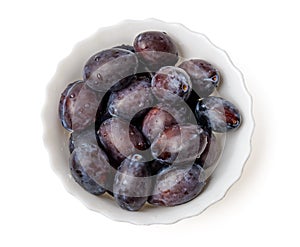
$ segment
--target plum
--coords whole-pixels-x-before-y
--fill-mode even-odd
[[[96,91],[105,92],[111,88],[115,83],[124,78],[135,73],[137,69],[138,65],[138,60],[136,56],[133,52],[123,49],[113,48],[111,49],[104,50],[94,55],[89,59],[84,67],[83,77],[89,87]]]
[[[189,75],[191,79],[193,86],[194,89],[200,97],[206,97],[213,93],[214,90],[219,86],[220,82],[220,72],[212,65],[206,61],[205,60],[197,59],[190,59],[192,60],[185,61],[179,65],[179,67],[185,70]]]
[[[176,46],[174,42],[168,34],[164,32],[154,31],[149,31],[138,34],[135,38],[133,46],[139,58],[151,71],[155,71],[164,66],[171,65],[175,65],[178,60],[178,51]]]
[[[200,126],[191,124],[184,125],[174,125],[159,134],[156,138],[151,145],[151,150],[153,157],[160,161],[169,163],[170,164],[189,164],[199,158],[205,148],[207,144],[207,137],[204,133]]]
[[[238,128],[241,124],[241,115],[238,109],[235,105],[228,101],[220,97],[210,96],[211,97],[204,98],[199,101],[196,107],[195,114],[199,121],[207,121],[208,125],[213,131],[223,133]]]
[[[178,104],[180,101],[187,100],[189,96],[192,89],[192,86],[189,75],[182,69],[172,66],[167,66],[161,68],[155,75],[152,79],[151,83],[152,89],[153,94],[159,101],[170,104]]]
[[[121,208],[131,211],[136,211],[140,209],[145,203],[152,189],[152,181],[149,177],[150,174],[148,169],[147,164],[141,155],[137,154],[133,154],[124,160],[119,167],[117,172],[115,176],[113,187],[113,193],[116,201]]]
[[[202,190],[205,184],[205,179],[204,181],[205,174],[204,170],[200,166],[196,165],[185,167],[177,167],[172,166],[165,169],[158,173],[155,185],[154,184],[153,195],[148,198],[148,202],[151,204],[161,206],[173,206],[182,204],[187,202],[195,198]]]
[[[139,151],[140,150],[144,150],[148,149],[149,145],[146,139],[138,129],[129,123],[119,118],[114,117],[108,119],[102,123],[97,133],[99,139],[105,150],[110,158],[111,164],[113,167],[117,168],[122,161],[127,157]]]
[[[79,147],[74,149],[70,157],[70,163],[69,163],[71,174],[77,183],[86,190],[91,193],[95,195],[99,195],[104,193],[108,187],[112,187],[111,183],[110,172],[111,168],[106,155],[97,145],[85,143]]]
[[[147,74],[138,74],[131,78],[130,84],[126,87],[118,91],[113,92],[110,96],[108,104],[108,110],[111,115],[120,117],[127,120],[131,120],[134,116],[138,112],[153,105],[154,101],[151,90],[151,77]]]
[[[99,102],[102,96],[101,94],[98,94],[93,91],[82,81],[76,81],[76,82],[69,84],[62,94],[60,99],[59,106],[59,114],[61,122],[63,127],[69,131],[73,131],[82,130],[86,128],[94,122]]]

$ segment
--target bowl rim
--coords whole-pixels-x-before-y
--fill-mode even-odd
[[[137,225],[144,225],[163,224],[167,225],[176,223],[182,220],[197,216],[204,212],[208,208],[223,199],[231,188],[237,183],[243,173],[245,166],[251,155],[253,149],[253,145],[252,141],[256,123],[255,124],[253,109],[253,98],[249,91],[242,73],[234,64],[226,51],[213,43],[205,34],[191,30],[183,24],[176,22],[167,22],[154,18],[149,18],[140,20],[126,19],[115,24],[99,28],[95,32],[76,43],[75,44],[68,55],[59,62],[53,75],[46,85],[45,94],[45,100],[42,107],[41,116],[43,131],[43,142],[48,154],[48,160],[53,171],[60,179],[63,185],[67,191],[79,200],[89,209],[101,214],[114,221],[131,223]],[[47,129],[49,129],[45,116],[47,115],[48,103],[47,99],[49,92],[49,88],[54,78],[62,64],[73,54],[74,50],[86,40],[91,39],[99,33],[112,28],[126,24],[140,23],[142,22],[149,22],[167,25],[177,26],[188,31],[189,32],[206,40],[208,43],[225,56],[228,61],[232,66],[239,78],[246,93],[249,98],[250,108],[248,113],[250,117],[251,122],[249,122],[250,126],[248,132],[250,132],[249,145],[249,150],[245,156],[244,160],[238,175],[232,179],[231,185],[229,185],[222,195],[211,201],[208,205],[197,212],[189,215],[180,216],[174,219],[168,221],[154,222],[141,222],[133,217],[129,219],[120,219],[112,214],[108,214],[95,209],[81,197],[76,196],[73,190],[69,187],[67,182],[60,172],[53,164],[54,161],[50,150],[52,145],[47,140]]]

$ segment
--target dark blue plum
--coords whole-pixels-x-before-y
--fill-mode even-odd
[[[142,73],[144,74],[138,74],[132,77],[129,85],[123,89],[113,92],[110,96],[108,104],[109,104],[108,109],[109,113],[114,116],[120,117],[127,120],[131,120],[137,113],[146,108],[153,106],[154,100],[151,90],[151,76],[148,74]]]
[[[174,125],[168,128],[159,134],[151,144],[151,151],[154,158],[160,161],[171,164],[189,164],[199,158],[205,148],[207,144],[207,136],[203,133],[205,133],[201,127],[197,125],[189,124],[184,125]]]
[[[129,156],[139,151],[145,150],[149,147],[148,143],[146,139],[143,135],[136,127],[125,121],[119,118],[114,117],[106,120],[101,124],[97,132],[100,144],[101,144],[108,155],[110,159],[110,162],[113,167],[117,168],[124,159]]]
[[[102,92],[106,92],[116,83],[120,80],[128,76],[132,75],[136,72],[138,65],[138,60],[136,55],[132,52],[124,49],[113,48],[111,49],[104,50],[94,55],[89,59],[84,67],[83,77],[89,87],[96,91]]]
[[[69,147],[70,153],[72,153],[74,149],[80,146],[80,145],[91,144],[97,145],[97,142],[95,130],[95,126],[91,125],[91,126],[81,131],[75,131],[71,133],[69,140]]]
[[[121,164],[115,176],[113,188],[113,193],[116,201],[121,208],[131,211],[136,211],[140,209],[145,203],[152,189],[152,181],[150,177],[150,173],[148,169],[148,165],[145,161],[141,155],[135,154],[128,157]]]
[[[74,149],[71,155],[69,164],[70,168],[71,174],[76,182],[82,187],[89,192],[95,195],[99,195],[103,194],[106,190],[106,188],[112,188],[110,174],[111,169],[106,155],[98,146],[91,144],[85,144],[81,145],[80,147]]]
[[[178,60],[178,51],[176,46],[174,42],[168,34],[164,32],[154,31],[148,31],[138,34],[135,39],[133,46],[141,62],[143,63],[153,72],[164,66],[175,65]]]
[[[182,204],[187,202],[195,198],[202,190],[205,184],[205,172],[200,166],[196,165],[191,166],[183,167],[172,166],[165,169],[158,173],[155,185],[154,184],[153,195],[149,197],[148,202],[151,204],[161,206],[174,206]]]
[[[214,90],[219,86],[220,82],[220,74],[218,70],[212,65],[206,61],[205,60],[197,59],[190,59],[192,60],[185,61],[179,65],[179,67],[185,70],[189,75],[191,79],[193,86],[193,88],[199,96],[204,97],[206,97],[213,93]]]
[[[153,142],[156,137],[162,132],[169,127],[173,125],[177,124],[176,120],[168,111],[164,110],[159,107],[153,107],[147,114],[144,118],[143,120],[142,127],[142,131],[145,136],[152,142]]]
[[[192,84],[189,76],[184,70],[177,67],[171,66],[167,66],[161,68],[155,75],[152,79],[151,85],[152,87],[152,91],[155,97],[161,102],[169,104],[177,104],[182,101],[187,100],[191,92],[192,88]]]
[[[210,96],[211,97],[204,98],[199,101],[196,107],[195,113],[197,118],[201,122],[206,122],[213,131],[223,133],[230,131],[237,128],[241,125],[241,115],[238,109],[235,105],[228,101],[220,97]]]
[[[69,131],[78,131],[82,130],[86,128],[94,122],[99,102],[102,96],[99,94],[93,91],[82,81],[76,81],[76,82],[69,84],[62,94],[60,99],[59,106],[59,116],[63,127]]]

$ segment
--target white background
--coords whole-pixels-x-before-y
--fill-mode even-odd
[[[299,246],[300,212],[299,194],[300,186],[299,104],[300,38],[300,18],[298,1],[213,1],[165,1],[159,0],[137,1],[33,1],[0,1],[0,67],[1,75],[0,104],[1,128],[0,143],[1,147],[0,204],[0,246],[112,246],[223,246]],[[213,43],[227,51],[234,63],[243,73],[250,92],[253,96],[256,127],[253,139],[253,151],[241,178],[230,190],[223,200],[212,206],[200,215],[171,225],[137,226],[126,223],[115,222],[86,208],[75,198],[66,192],[59,179],[51,169],[42,139],[41,109],[44,102],[45,88],[55,71],[58,62],[68,55],[76,43],[92,34],[100,27],[112,25],[124,19],[143,19],[152,17],[171,22],[180,22],[193,30],[206,34]]]

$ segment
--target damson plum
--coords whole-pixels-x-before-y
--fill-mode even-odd
[[[142,129],[143,134],[152,142],[156,137],[159,134],[169,127],[173,125],[178,124],[177,123],[174,117],[168,112],[158,107],[153,107],[147,114],[143,120]]]
[[[142,123],[142,132],[152,143],[156,136],[160,133],[172,125],[190,123],[190,118],[191,112],[189,108],[186,104],[171,105],[160,103],[152,107],[145,116]],[[196,123],[196,121],[193,122]]]
[[[133,45],[136,52],[139,58],[151,71],[155,71],[164,66],[171,65],[175,65],[178,60],[178,53],[177,48],[175,44],[172,40],[170,36],[164,32],[152,31],[148,31],[139,34],[135,39]]]
[[[194,162],[196,158],[199,158],[201,154],[204,150],[207,144],[207,137],[199,125],[187,124],[185,125],[174,125],[159,134],[153,142],[151,146],[151,151],[154,158],[161,161],[166,162],[170,164],[185,164],[189,163]]]
[[[187,202],[195,198],[202,190],[205,184],[204,177],[205,179],[205,172],[199,165],[193,165],[188,167],[177,167],[172,166],[161,171],[157,176],[156,182],[153,191],[153,195],[149,197],[148,202],[151,204],[162,206],[173,206],[182,204]]]
[[[96,145],[87,143],[75,149],[72,153],[70,159],[70,167],[71,173],[76,182],[82,187],[89,192],[93,194],[98,195],[103,194],[106,190],[106,188],[112,187],[111,183],[110,172],[110,166],[106,154]]]
[[[161,68],[155,75],[152,79],[151,85],[152,87],[152,91],[154,95],[158,100],[162,102],[171,104],[175,104],[188,98],[192,89],[192,86],[189,75],[182,69],[175,67],[171,66],[167,66]]]
[[[104,50],[94,55],[89,59],[84,67],[83,77],[87,84],[94,90],[102,92],[105,92],[111,88],[115,83],[124,78],[135,73],[137,69],[138,65],[138,60],[136,55],[132,52],[124,49],[112,48],[113,49]]]
[[[69,84],[61,95],[59,106],[59,114],[61,122],[64,128],[69,131],[73,131],[82,130],[89,126],[95,119],[96,114],[101,95],[96,93],[87,87],[83,81],[76,81],[76,82]]]
[[[108,119],[101,124],[99,129],[97,132],[99,139],[105,150],[111,159],[111,165],[116,168],[117,168],[122,161],[127,157],[141,150],[146,150],[149,146],[146,139],[138,129],[129,123],[124,121],[119,118],[114,117],[109,119]]]
[[[141,155],[135,154],[130,156],[121,163],[115,176],[113,187],[113,191],[115,199],[121,208],[131,211],[135,211],[140,209],[145,203],[152,190],[152,183],[148,169],[147,164]]]
[[[241,123],[241,116],[237,107],[230,102],[220,97],[210,96],[199,101],[196,107],[195,113],[197,118],[202,122],[202,119],[206,119],[209,125],[213,131],[223,133],[239,127]]]
[[[135,114],[142,110],[151,106],[153,106],[154,98],[151,91],[151,76],[148,74],[139,74],[132,77],[131,82],[128,86],[121,90],[114,92],[110,95],[108,110],[111,115],[120,117],[127,120],[131,120]]]
[[[133,77],[135,77],[135,75],[130,75],[120,80],[109,89],[103,96],[101,101],[100,101],[96,115],[95,128],[96,129],[98,130],[101,124],[106,120],[112,117],[112,116],[109,111],[109,106],[111,102],[110,101],[112,97],[112,95],[118,92],[123,90],[131,84]]]
[[[202,97],[206,97],[210,95],[220,83],[220,74],[218,70],[209,63],[203,60],[199,59],[190,59],[192,60],[185,61],[179,65],[179,67],[185,70],[189,75],[193,84],[193,88],[197,93],[198,95]]]
[[[85,145],[86,143],[91,144],[98,145],[97,142],[95,130],[95,126],[91,125],[91,126],[81,131],[75,131],[70,135],[69,148],[71,153],[73,150],[81,145]]]

